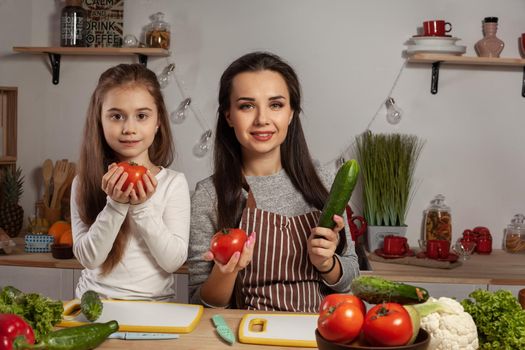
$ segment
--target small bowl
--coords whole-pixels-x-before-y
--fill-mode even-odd
[[[318,347],[319,350],[423,350],[427,349],[430,341],[430,336],[428,332],[423,329],[420,329],[418,335],[415,340],[413,344],[401,346],[382,347],[359,345],[345,344],[332,342],[325,339],[321,336],[316,328],[315,334]]]
[[[51,250],[52,256],[56,259],[70,259],[74,257],[73,253],[72,246],[67,244],[52,244],[51,246]]]

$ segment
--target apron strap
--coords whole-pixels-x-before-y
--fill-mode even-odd
[[[244,190],[248,192],[247,200],[246,204],[246,208],[253,209],[257,208],[256,207],[256,202],[250,187],[246,181],[244,177],[243,179],[242,186]]]

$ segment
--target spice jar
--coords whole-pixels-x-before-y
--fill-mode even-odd
[[[525,216],[522,214],[516,214],[513,218],[510,223],[505,230],[504,234],[503,243],[503,249],[510,253],[525,253]]]
[[[159,48],[168,49],[170,44],[170,25],[164,21],[164,15],[161,11],[151,16],[153,17],[153,22],[148,25],[146,32],[146,46],[153,48]]]
[[[451,241],[452,235],[451,215],[450,208],[444,203],[445,197],[439,193],[430,203],[429,207],[424,211],[424,236],[426,240],[446,240]]]
[[[488,230],[486,231],[482,231],[484,232],[478,234],[476,244],[475,251],[479,254],[490,254],[492,251],[492,237],[489,231]]]

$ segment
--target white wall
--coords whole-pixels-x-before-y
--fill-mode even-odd
[[[159,73],[169,61],[177,63],[176,73],[205,123],[212,127],[215,123],[216,98],[220,74],[231,61],[249,51],[259,49],[272,51],[287,59],[297,70],[303,84],[304,100],[303,123],[313,156],[323,163],[333,162],[351,143],[356,135],[364,131],[381,103],[386,97],[403,62],[404,45],[425,19],[446,19],[453,24],[453,34],[463,39],[457,44],[467,45],[467,55],[474,55],[473,44],[482,37],[481,20],[486,16],[498,16],[500,20],[498,35],[506,44],[502,57],[519,57],[517,42],[519,35],[525,31],[525,2],[521,0],[492,1],[488,0],[438,1],[408,0],[375,0],[363,1],[337,0],[176,0],[125,0],[125,32],[139,35],[150,14],[162,10],[172,25],[172,55],[168,58],[150,58],[148,67]],[[410,242],[415,245],[419,236],[422,212],[434,194],[443,193],[452,209],[454,236],[460,235],[463,229],[479,225],[489,226],[495,237],[495,247],[500,246],[504,228],[514,214],[525,211],[524,103],[521,94],[522,69],[514,68],[446,66],[440,71],[439,94],[430,95],[430,66],[414,64],[405,68],[392,95],[405,112],[404,120],[396,126],[388,125],[382,110],[371,126],[371,131],[414,133],[425,139],[426,143],[416,174],[420,183],[408,216]],[[35,200],[41,195],[40,165],[44,159],[77,158],[84,116],[90,94],[100,73],[111,65],[135,60],[129,57],[63,56],[59,85],[52,85],[47,56],[13,54],[12,46],[57,46],[58,16],[61,4],[58,0],[0,0],[0,86],[19,86],[18,156],[27,179],[22,203],[27,213],[32,213]],[[202,131],[192,116],[182,124],[174,126],[178,157],[174,168],[185,172],[192,188],[196,182],[210,174],[210,157],[196,159],[190,151]],[[164,91],[169,110],[174,110],[182,98],[176,84],[172,84]],[[359,198],[353,198],[354,206],[359,208]]]

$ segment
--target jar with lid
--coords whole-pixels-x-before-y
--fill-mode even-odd
[[[450,243],[452,236],[452,231],[451,212],[450,207],[445,204],[445,198],[442,194],[438,194],[430,203],[429,207],[424,211],[424,239],[429,240],[448,240]]]
[[[62,47],[82,47],[86,46],[85,36],[87,23],[87,12],[82,6],[82,0],[65,0],[65,7],[61,10],[60,27],[60,42]]]
[[[164,21],[164,15],[161,11],[151,16],[153,19],[152,23],[149,24],[146,30],[146,43],[147,47],[169,49],[170,43],[170,25]]]
[[[505,230],[504,234],[503,243],[503,249],[510,253],[525,253],[525,216],[522,214],[516,214],[513,218],[510,223]]]

